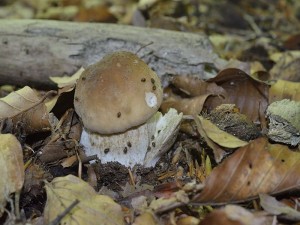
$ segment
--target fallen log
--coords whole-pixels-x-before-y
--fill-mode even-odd
[[[137,54],[154,69],[162,79],[168,74],[196,74],[205,79],[213,75],[205,71],[208,65],[211,68],[218,67],[219,58],[213,51],[208,38],[204,35],[138,27],[110,24],[81,23],[40,20],[0,20],[0,84],[28,85],[36,87],[50,88],[55,85],[49,80],[49,76],[58,76],[71,75],[82,66],[85,67],[99,60],[106,54],[115,51],[124,50],[134,52],[142,48]],[[144,46],[150,43],[152,45]]]

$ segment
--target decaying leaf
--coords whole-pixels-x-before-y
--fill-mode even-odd
[[[269,92],[269,103],[270,103],[284,99],[288,99],[296,101],[300,101],[300,83],[298,82],[294,82],[282,80],[278,80],[277,82],[270,87]]]
[[[289,190],[293,190],[300,187],[300,153],[290,151],[287,146],[276,144],[271,144],[264,138],[260,138],[251,142],[247,145],[237,150],[229,157],[223,161],[220,165],[215,168],[205,182],[204,190],[196,196],[193,201],[203,203],[209,203],[214,204],[235,202],[255,198],[261,193],[274,194]]]
[[[223,208],[215,210],[207,216],[201,221],[200,225],[216,225],[220,224],[225,225],[267,225],[267,224],[271,225],[273,221],[273,218],[267,217],[267,215],[256,215],[247,210],[240,206],[234,205],[227,205]]]
[[[238,108],[233,104],[223,104],[214,109],[210,113],[206,115],[204,114],[205,118],[210,120],[215,125],[222,130],[227,132],[237,137],[242,140],[247,141],[249,141],[258,138],[261,134],[260,129],[248,118],[243,114],[240,113]]]
[[[182,118],[182,114],[178,114],[176,110],[172,109],[163,116],[160,112],[156,113],[148,122],[140,126],[136,129],[132,129],[120,134],[110,135],[103,135],[88,133],[90,132],[84,130],[82,134],[80,143],[84,146],[85,151],[87,155],[98,155],[98,156],[102,163],[114,161],[117,161],[124,165],[133,167],[136,164],[141,164],[146,167],[150,167],[155,165],[161,155],[165,153],[171,146],[174,142],[178,132],[180,123]]]
[[[199,79],[197,77],[187,76],[175,76],[172,81],[172,84],[180,90],[184,92],[186,94],[192,97],[203,95],[211,94],[216,95],[221,95],[226,94],[226,92],[223,88],[219,86],[214,83],[210,83]]]
[[[198,115],[202,110],[205,102],[209,96],[214,95],[218,95],[220,96],[227,93],[225,91],[222,87],[217,86],[215,83],[209,83],[199,79],[197,77],[185,76],[174,76],[172,82],[172,84],[182,92],[190,97],[182,97],[176,94],[171,92],[167,98],[162,102],[161,108],[163,112],[167,112],[170,108],[174,108],[178,111],[183,113],[185,115]],[[165,89],[165,94],[167,90],[169,90]]]
[[[260,205],[262,206],[264,210],[274,215],[280,215],[284,217],[286,219],[297,221],[300,221],[300,212],[294,209],[283,203],[276,200],[277,199],[266,194],[261,194],[259,195],[260,199]]]
[[[49,115],[47,111],[46,107],[42,99],[38,96],[34,90],[27,86],[25,87],[17,91],[11,93],[5,97],[0,99],[0,120],[7,118],[11,118],[14,124],[19,124],[24,130],[27,134],[35,133],[42,131],[50,131]]]
[[[47,200],[44,212],[44,223],[48,224],[52,221],[68,207],[76,200],[80,202],[64,216],[60,223],[65,225],[78,224],[96,225],[100,223],[108,225],[120,225],[124,224],[122,208],[109,197],[104,195],[98,195],[90,185],[79,178],[69,174],[68,176],[55,178],[50,184],[46,184]]]
[[[213,78],[208,80],[208,82],[213,82],[225,89],[227,94],[222,96],[225,98],[209,98],[206,102],[205,106],[210,109],[213,109],[222,104],[234,104],[240,109],[241,113],[246,115],[248,118],[254,122],[259,122],[263,125],[265,124],[264,113],[267,107],[268,103],[268,85],[259,82],[253,79],[247,74],[241,70],[232,68],[230,69],[226,69],[220,72],[217,76]]]
[[[1,167],[0,190],[0,214],[2,214],[5,203],[9,198],[10,194],[21,190],[24,182],[24,171],[23,156],[21,144],[19,142],[16,137],[11,134],[0,134],[0,163]]]
[[[219,145],[228,148],[235,148],[244,146],[248,144],[248,142],[241,140],[238,138],[220,129],[210,121],[206,119],[205,120],[202,116],[198,116],[199,119],[201,123],[203,129],[207,136],[213,141]]]
[[[282,99],[284,100],[274,102],[270,104],[267,110],[267,116],[269,120],[269,124],[268,137],[274,141],[292,145],[294,146],[300,143],[300,102],[292,101],[286,99]]]
[[[197,115],[202,111],[204,103],[209,95],[208,93],[207,95],[195,96],[197,97],[189,98],[180,98],[179,96],[176,98],[171,98],[166,100],[162,103],[161,108],[162,112],[166,112],[170,110],[168,109],[175,108],[178,112],[182,112],[185,115]]]

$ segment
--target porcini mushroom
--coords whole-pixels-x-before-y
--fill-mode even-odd
[[[104,57],[101,61],[88,67],[82,74],[76,85],[74,103],[75,110],[80,117],[85,127],[90,131],[102,134],[120,133],[146,122],[150,117],[156,113],[162,102],[162,92],[161,83],[159,78],[154,71],[149,68],[146,63],[139,58],[135,54],[128,52],[123,51],[113,53]]]
[[[87,155],[97,154],[102,162],[118,161],[126,166],[133,166],[138,163],[148,166],[153,166],[158,159],[158,156],[164,153],[174,143],[182,116],[174,110],[163,117],[158,111],[162,101],[162,91],[160,79],[144,62],[133,53],[121,51],[113,53],[104,57],[101,61],[88,67],[82,74],[77,83],[75,91],[74,104],[75,110],[82,120],[84,127],[81,138],[81,143],[84,147]]]

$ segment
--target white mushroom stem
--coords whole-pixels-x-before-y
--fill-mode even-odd
[[[83,145],[87,156],[97,154],[102,163],[116,161],[126,166],[132,167],[137,164],[140,164],[146,167],[155,166],[161,155],[168,151],[173,144],[177,136],[182,117],[182,113],[178,114],[175,109],[171,109],[168,113],[163,116],[160,112],[156,113],[153,117],[144,124],[134,129],[131,129],[123,133],[111,135],[102,135],[94,133],[90,133],[85,130],[83,130],[80,143]]]

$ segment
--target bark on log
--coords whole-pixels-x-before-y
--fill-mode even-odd
[[[110,52],[124,50],[135,52],[140,48],[148,43],[153,42],[154,43],[142,49],[138,54],[152,68],[156,71],[158,75],[164,78],[166,74],[201,74],[202,79],[209,78],[210,74],[205,72],[205,66],[217,66],[218,56],[214,54],[209,40],[204,35],[154,29],[111,24],[100,24],[67,22],[38,20],[0,20],[0,84],[6,84],[29,85],[37,87],[52,87],[55,85],[49,80],[49,76],[56,76],[71,75],[82,66],[84,67],[97,61]]]

